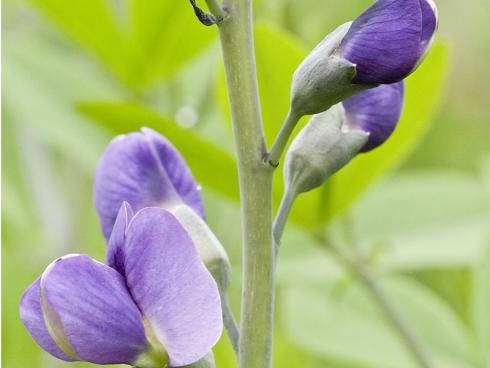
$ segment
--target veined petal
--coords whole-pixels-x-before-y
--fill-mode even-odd
[[[108,242],[107,255],[106,257],[107,265],[115,269],[123,275],[124,275],[124,246],[126,235],[126,231],[130,221],[134,215],[134,213],[129,203],[125,202],[124,201],[119,211]]]
[[[40,302],[40,278],[38,278],[29,287],[22,296],[20,303],[20,317],[29,333],[36,342],[46,351],[57,358],[67,361],[75,361],[76,359],[63,352],[53,339],[46,326],[43,315]]]
[[[207,354],[219,339],[222,329],[222,322],[219,292],[216,283],[200,259],[195,246],[190,237],[176,218],[169,212],[160,208],[145,208],[135,215],[128,228],[126,240],[126,255],[125,264],[127,284],[132,296],[152,330],[154,336],[163,345],[169,356],[171,366],[182,366],[196,362]]]
[[[420,57],[419,51],[422,35],[422,19],[421,0],[378,0],[355,20],[340,46],[340,54],[349,61],[355,64],[357,73],[354,79],[355,83],[363,84],[392,83],[399,81],[407,76],[415,67]]]
[[[156,206],[171,209],[180,204],[185,203],[191,207],[203,217],[204,211],[198,187],[185,161],[172,144],[161,135],[149,129],[143,129],[142,132],[133,133],[115,138],[108,147],[99,162],[96,173],[94,187],[94,200],[105,238],[109,238],[121,204],[126,201],[137,211],[145,207]]]
[[[382,85],[381,86],[363,91],[342,102],[346,113],[347,124],[350,129],[358,129],[369,133],[368,141],[361,151],[365,152],[373,149],[386,141],[393,132],[400,118],[402,110],[404,97],[404,82],[402,81],[394,84]]]
[[[115,270],[92,259],[85,255],[69,255],[55,261],[46,269],[41,278],[41,304],[45,318],[46,325],[51,327],[53,334],[76,353],[81,360],[99,364],[133,364],[140,355],[148,349],[148,345],[145,335],[141,314],[131,297],[126,287],[123,277]]]

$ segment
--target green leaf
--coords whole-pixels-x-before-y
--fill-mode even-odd
[[[329,185],[331,193],[329,207],[329,212],[334,215],[344,211],[377,179],[400,165],[416,147],[431,125],[435,113],[439,105],[441,94],[447,74],[448,48],[440,43],[436,43],[427,58],[417,71],[407,78],[406,83],[405,105],[401,120],[396,130],[387,142],[372,152],[360,155],[330,180]]]
[[[376,186],[354,206],[352,214],[355,225],[364,243],[383,246],[380,250],[379,261],[384,267],[411,270],[433,268],[467,266],[473,264],[479,257],[486,242],[490,225],[490,197],[481,182],[467,174],[448,171],[430,171],[400,174],[386,182]]]
[[[106,65],[123,81],[127,81],[128,76],[126,47],[124,38],[121,31],[122,24],[119,24],[106,0],[74,0],[70,1],[60,0],[29,0],[34,4],[40,8],[51,20],[79,44],[89,50]]]
[[[91,125],[73,110],[72,103],[75,99],[90,96],[102,96],[106,98],[118,96],[116,89],[110,84],[106,84],[99,80],[100,74],[88,68],[86,64],[80,63],[77,56],[40,40],[26,39],[19,37],[8,37],[4,46],[7,52],[3,61],[5,73],[4,86],[9,92],[4,101],[9,108],[10,116],[6,124],[14,124],[27,130],[41,142],[52,149],[61,152],[80,168],[91,173],[98,158],[97,154],[102,148],[104,137],[102,133]],[[77,67],[77,73],[73,73],[72,67]]]
[[[359,284],[350,287],[341,294],[325,286],[320,294],[317,286],[313,288],[298,284],[290,287],[285,291],[282,302],[284,309],[281,316],[291,339],[301,348],[315,355],[366,368],[413,368],[416,364],[394,330],[381,313],[377,305]],[[394,304],[408,321],[414,331],[428,349],[437,366],[448,368],[469,368],[474,362],[475,353],[472,341],[465,326],[443,300],[419,284],[404,278],[392,278],[384,281],[382,285]]]
[[[471,312],[471,317],[473,328],[477,336],[481,354],[482,354],[482,361],[485,362],[485,366],[490,366],[490,245],[487,245],[486,249],[482,253],[482,257],[473,271],[473,288]]]
[[[135,91],[140,91],[151,86],[156,82],[171,75],[200,52],[216,37],[216,30],[202,26],[196,18],[189,4],[185,1],[135,0],[126,0],[112,4],[106,0],[30,0],[79,45],[86,49],[103,63],[125,85]]]
[[[154,129],[162,133],[174,144],[184,157],[196,178],[203,186],[208,187],[226,196],[234,199],[238,199],[238,189],[236,168],[234,159],[224,150],[208,142],[191,131],[179,127],[172,121],[139,104],[133,103],[87,102],[79,104],[80,111],[114,134],[120,134],[137,131],[144,126]]]
[[[170,76],[207,46],[217,36],[216,27],[204,27],[197,19],[189,3],[185,1],[139,0],[130,0],[131,22],[132,26],[131,43],[131,53],[133,58],[130,72],[134,83],[143,86],[148,86],[162,78]]]

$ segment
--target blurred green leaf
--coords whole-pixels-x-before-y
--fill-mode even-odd
[[[354,206],[352,214],[358,236],[364,243],[372,245],[381,244],[385,246],[380,249],[379,260],[384,267],[399,269],[419,269],[466,266],[475,262],[480,255],[488,236],[490,224],[490,197],[481,182],[472,176],[456,172],[444,171],[427,171],[403,174],[378,185],[370,191]]]
[[[215,38],[217,34],[215,27],[204,27],[197,19],[187,1],[137,0],[130,0],[131,24],[132,29],[131,38],[131,55],[133,59],[130,72],[133,83],[143,86],[147,86],[165,77],[169,76],[190,60]]]
[[[118,94],[112,86],[94,78],[97,74],[86,68],[85,64],[79,64],[75,55],[61,51],[46,44],[33,44],[17,37],[6,41],[4,47],[9,53],[3,58],[4,68],[4,87],[10,91],[4,98],[4,102],[9,108],[11,116],[9,123],[14,123],[23,126],[45,144],[64,154],[87,172],[92,172],[101,149],[102,138],[101,132],[91,126],[78,114],[73,110],[72,103],[75,99],[85,96],[117,96]],[[78,72],[74,74],[68,66],[77,67]],[[38,51],[42,47],[44,57],[38,57]]]
[[[202,26],[197,20],[189,4],[183,1],[135,0],[128,0],[113,2],[106,0],[30,0],[75,41],[94,55],[105,65],[127,86],[134,90],[140,91],[150,86],[158,80],[169,76],[203,49],[216,35],[216,31]]]
[[[345,211],[366,189],[373,181],[398,166],[416,147],[431,125],[434,115],[438,108],[447,75],[448,53],[447,47],[440,43],[436,43],[427,58],[417,71],[406,79],[405,106],[401,120],[396,130],[387,142],[375,150],[366,154],[362,154],[358,156],[327,183],[331,191],[329,207],[329,212],[334,215]]]
[[[74,0],[70,1],[60,0],[29,0],[37,6],[57,25],[69,35],[80,45],[89,50],[114,72],[117,76],[126,82],[128,73],[127,68],[127,63],[128,57],[124,38],[121,32],[122,25],[119,24],[109,6],[109,2],[105,0]]]
[[[482,362],[485,362],[486,367],[490,367],[490,245],[487,245],[482,257],[473,271],[473,289],[471,315],[473,328],[477,336],[482,357]]]
[[[317,287],[313,288],[299,284],[291,286],[285,293],[282,302],[284,311],[281,316],[285,323],[290,338],[300,347],[314,354],[365,368],[412,368],[416,365],[400,340],[365,290],[358,284],[348,288],[343,294],[333,293],[331,289],[323,287],[321,294]],[[403,278],[393,278],[383,281],[384,288],[396,306],[409,322],[414,331],[429,349],[432,357],[437,362],[437,366],[448,368],[467,368],[474,366],[475,354],[473,343],[466,328],[446,303],[430,291],[417,283]]]
[[[139,104],[133,103],[86,102],[79,105],[80,111],[114,134],[120,134],[137,131],[144,126],[154,129],[162,133],[174,144],[184,157],[196,178],[199,182],[228,197],[238,199],[238,189],[236,168],[234,160],[227,152],[218,147],[211,144],[191,131],[179,127],[172,121]]]

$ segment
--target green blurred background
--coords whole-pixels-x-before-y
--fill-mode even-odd
[[[487,0],[438,0],[441,23],[437,44],[424,65],[407,82],[407,100],[400,128],[388,143],[371,154],[357,158],[323,188],[302,197],[296,206],[284,240],[279,263],[274,365],[278,367],[304,367],[409,368],[417,365],[356,278],[346,272],[322,244],[318,235],[347,217],[359,247],[381,279],[387,292],[441,368],[490,367],[490,106],[489,102],[490,6]],[[240,234],[236,176],[223,73],[216,30],[199,25],[186,0],[4,0],[2,4],[3,119],[2,140],[3,207],[2,214],[2,312],[2,364],[7,368],[69,366],[40,350],[19,321],[18,302],[23,292],[53,258],[72,252],[87,253],[103,261],[105,248],[92,202],[92,180],[98,157],[113,136],[148,125],[162,132],[179,147],[202,186],[210,225],[226,247],[234,265],[232,304],[238,313],[240,290]],[[271,142],[287,110],[291,74],[311,47],[338,25],[355,17],[369,4],[369,0],[255,0],[256,44],[260,89],[267,140]],[[225,335],[215,349],[218,368],[237,366]],[[282,195],[280,172],[275,184],[276,202]]]

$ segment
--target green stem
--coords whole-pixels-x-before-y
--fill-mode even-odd
[[[212,14],[217,18],[223,18],[224,16],[223,11],[220,5],[217,0],[205,0],[208,8],[211,13]]]
[[[229,337],[234,350],[238,357],[239,347],[239,329],[234,317],[227,295],[221,295],[221,302],[223,317],[223,323],[226,329],[227,333]]]
[[[279,163],[280,158],[294,129],[299,120],[301,116],[291,110],[290,110],[272,147],[267,157],[267,160],[271,166],[276,167]]]
[[[280,206],[276,215],[273,225],[273,233],[276,251],[276,256],[280,245],[280,241],[285,228],[286,223],[292,208],[294,202],[297,196],[296,194],[287,189],[286,189],[284,194],[281,200]]]
[[[219,25],[232,117],[237,154],[240,193],[243,246],[243,282],[239,350],[239,364],[241,368],[269,368],[272,364],[271,352],[273,324],[274,282],[274,252],[272,244],[272,179],[273,169],[264,162],[266,151],[260,108],[253,42],[252,19],[252,0],[225,0],[221,6],[228,15]]]

